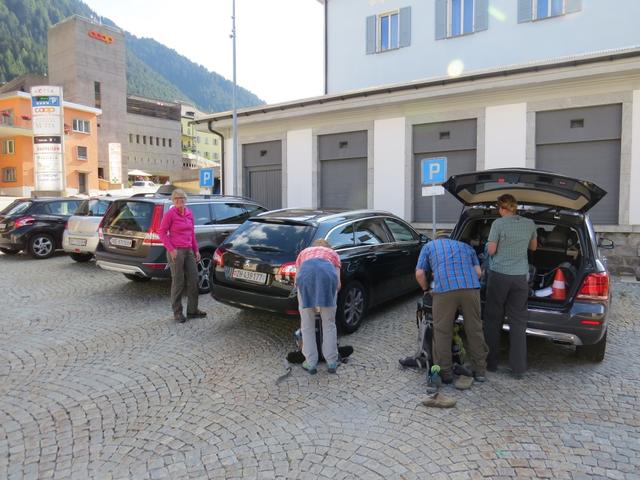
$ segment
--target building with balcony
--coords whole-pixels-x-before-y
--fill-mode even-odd
[[[20,91],[0,93],[0,195],[19,196],[29,196],[35,188],[34,170],[33,139],[31,104],[31,94]],[[67,195],[96,193],[98,189],[98,140],[97,127],[100,109],[63,101],[64,119],[64,166],[66,189]]]
[[[219,134],[212,132],[206,132],[197,130],[194,124],[194,120],[203,116],[204,114],[191,105],[181,104],[181,140],[183,160],[183,167],[191,169],[210,168],[214,168],[215,185],[214,188],[216,191],[220,183],[222,139]]]

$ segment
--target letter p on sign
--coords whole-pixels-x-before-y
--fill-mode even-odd
[[[421,181],[422,185],[432,185],[444,183],[446,181],[447,173],[447,157],[437,157],[433,158],[425,158],[421,160]]]

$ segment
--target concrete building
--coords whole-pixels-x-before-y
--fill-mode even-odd
[[[525,0],[509,1],[456,0],[351,2],[343,0],[325,2],[327,17],[327,96],[240,110],[237,171],[233,170],[230,111],[208,116],[198,121],[199,130],[215,129],[225,134],[225,185],[232,186],[233,175],[239,176],[239,194],[249,195],[271,207],[317,207],[378,208],[392,211],[425,230],[432,226],[430,198],[422,197],[418,165],[423,158],[447,156],[449,174],[503,167],[538,168],[593,181],[609,193],[590,213],[598,232],[615,240],[617,247],[610,259],[612,268],[639,268],[640,219],[640,36],[630,21],[613,20],[600,1]],[[462,206],[448,194],[438,198],[438,228],[453,227]],[[636,18],[640,4],[629,0],[616,3],[627,18]],[[451,20],[454,13],[462,23],[455,30]],[[488,14],[479,21],[475,15],[484,11]],[[475,29],[467,31],[463,19]],[[400,35],[401,26],[411,37]]]
[[[0,195],[17,196],[29,196],[34,189],[34,163],[31,95],[21,91],[0,93]],[[64,165],[66,194],[73,195],[78,193],[95,194],[98,190],[98,148],[97,125],[99,121],[100,110],[95,108],[64,101],[62,106],[64,110]]]
[[[113,178],[109,173],[109,143],[118,143],[124,148],[126,140],[127,92],[126,67],[126,52],[124,32],[119,29],[95,23],[88,19],[75,15],[51,27],[48,34],[48,74],[49,84],[63,87],[66,100],[84,105],[90,105],[103,110],[98,125],[98,174],[100,178]],[[126,154],[121,157],[123,176],[127,173]]]

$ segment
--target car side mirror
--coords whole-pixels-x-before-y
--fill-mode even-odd
[[[420,233],[422,234],[419,234],[419,240],[420,244],[425,244],[429,242],[430,241],[429,237],[424,234]]]
[[[598,244],[598,248],[603,249],[610,250],[614,248],[614,243],[611,239],[605,238],[599,238]]]

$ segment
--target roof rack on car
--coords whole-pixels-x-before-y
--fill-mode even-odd
[[[188,198],[189,197],[201,197],[206,199],[213,198],[231,198],[244,200],[249,201],[256,203],[258,203],[253,199],[249,197],[241,196],[237,195],[215,194],[193,194],[187,193]]]

